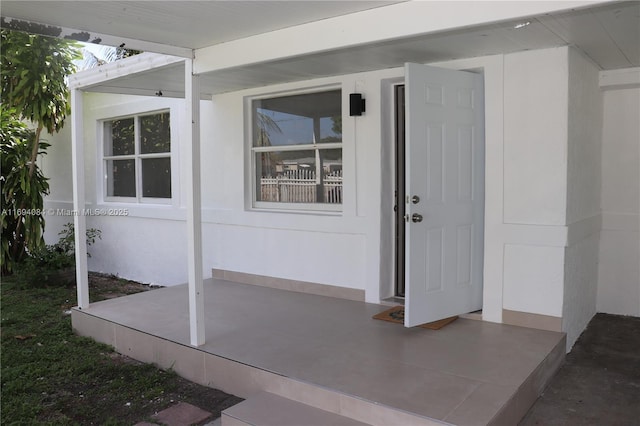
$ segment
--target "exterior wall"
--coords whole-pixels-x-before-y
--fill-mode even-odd
[[[567,164],[566,139],[567,135],[567,48],[526,51],[505,56],[505,188],[504,215],[505,223],[553,226],[565,225],[567,182],[566,184]]]
[[[558,48],[515,53],[505,56],[504,100],[504,223],[502,230],[504,234],[504,308],[510,319],[516,311],[522,318],[527,314],[542,315],[556,325],[563,314],[563,288],[566,238],[567,158],[568,48]],[[525,321],[513,322],[519,326]]]
[[[640,127],[638,119],[640,115],[640,88],[637,83],[634,87],[614,87],[603,92],[602,192],[602,229],[599,248],[599,256],[600,260],[598,272],[597,311],[618,314],[640,316],[640,217],[639,213],[640,195]]]
[[[600,182],[602,102],[598,84],[598,69],[573,48],[560,48],[516,53],[505,57],[504,229],[508,233],[504,246],[504,321],[520,325],[533,325],[567,332],[567,350],[571,347],[595,312],[600,215]]]
[[[65,125],[58,134],[42,136],[52,145],[48,148],[47,154],[39,158],[39,164],[45,176],[49,178],[50,190],[49,196],[45,197],[45,230],[44,237],[47,244],[55,244],[58,240],[58,234],[66,223],[73,222],[73,217],[56,214],[55,208],[68,209],[73,209],[72,178],[71,127],[71,121],[68,117]]]
[[[574,49],[570,49],[568,58],[569,70],[568,80],[569,86],[567,149],[568,156],[567,169],[567,214],[568,240],[565,252],[563,316],[562,330],[567,333],[567,347],[570,348],[596,312],[598,248],[601,223],[600,206],[600,192],[601,180],[600,176],[602,121],[602,96],[599,87],[599,70],[595,65]]]
[[[105,203],[101,200],[102,183],[98,176],[99,154],[97,141],[99,130],[96,121],[141,112],[170,108],[172,123],[172,168],[186,171],[186,164],[180,164],[180,144],[184,139],[180,133],[180,123],[184,121],[183,100],[86,93],[85,97],[85,118],[84,125],[86,200],[88,209],[127,209],[128,216],[112,216],[108,214],[87,217],[87,226],[102,230],[102,238],[89,248],[91,255],[88,264],[90,270],[116,274],[123,277],[149,283],[168,285],[186,282],[187,253],[184,201],[179,194],[184,193],[179,174],[172,182],[175,196],[171,205],[156,206],[139,204]],[[44,203],[47,210],[45,238],[49,244],[57,241],[57,233],[65,223],[74,221],[69,212],[73,209],[72,196],[70,122],[61,133],[50,137],[53,143],[50,153],[42,160],[45,175],[50,178],[51,193]]]
[[[367,147],[356,155],[355,118],[344,119],[345,202],[342,215],[315,213],[280,213],[245,209],[245,147],[243,106],[245,96],[262,93],[266,90],[255,90],[217,96],[211,101],[202,101],[202,146],[201,151],[203,194],[204,277],[211,276],[211,268],[223,269],[364,290],[367,279],[378,280],[379,258],[373,247],[379,247],[378,223],[380,186],[379,170],[373,164],[380,163],[379,151]],[[183,100],[85,93],[85,163],[87,208],[126,208],[127,217],[95,216],[87,217],[87,226],[102,229],[102,238],[90,250],[89,269],[116,274],[128,278],[165,285],[186,283],[186,251],[185,212],[181,178],[189,166],[180,160],[180,146],[186,142],[181,129],[185,106]],[[176,176],[173,204],[165,206],[138,204],[106,203],[101,200],[101,184],[98,180],[98,120],[170,107],[172,119],[172,166]],[[71,210],[70,135],[59,134],[51,137],[56,144],[55,154],[44,160],[43,166],[55,189],[45,203],[52,213],[47,218],[47,242],[55,242],[60,227],[74,218],[65,212]],[[366,76],[343,77],[303,83],[300,87],[336,84],[343,85],[346,100],[358,77],[364,85],[369,77],[379,85],[380,78],[371,73]],[[373,146],[379,147],[379,126],[373,125],[381,116],[372,111],[358,130],[360,140],[373,140]],[[267,92],[296,89],[288,85],[268,88]],[[375,94],[368,98],[370,108],[375,111]]]
[[[250,164],[245,154],[250,142],[246,137],[245,102],[252,96],[300,90],[308,88],[338,85],[343,89],[343,110],[348,112],[348,94],[360,78],[362,84],[379,80],[374,72],[363,75],[338,77],[236,92],[214,96],[212,113],[207,119],[216,131],[202,138],[203,177],[203,218],[207,225],[204,231],[205,246],[210,246],[211,250],[205,250],[204,264],[213,268],[364,290],[370,271],[378,270],[377,257],[369,248],[378,246],[379,235],[372,225],[378,221],[379,210],[375,204],[379,196],[379,171],[373,165],[380,162],[379,155],[380,136],[375,127],[380,114],[376,114],[374,94],[367,98],[368,114],[358,119],[343,114],[343,145],[344,201],[342,214],[315,212],[282,212],[252,209],[250,197],[246,194],[251,194]],[[367,141],[367,149],[357,150],[363,141]],[[222,183],[208,185],[207,181]]]

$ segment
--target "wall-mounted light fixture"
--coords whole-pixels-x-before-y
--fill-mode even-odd
[[[350,93],[350,116],[361,116],[366,109],[366,104],[365,99],[362,98],[362,94],[358,93]]]

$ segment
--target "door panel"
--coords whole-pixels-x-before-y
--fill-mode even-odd
[[[405,326],[409,327],[477,310],[482,308],[482,283],[484,215],[484,124],[482,76],[474,73],[448,70],[415,64],[405,64],[406,127],[406,166],[405,185],[406,189]]]

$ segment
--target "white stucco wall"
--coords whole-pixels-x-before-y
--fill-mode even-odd
[[[247,171],[249,167],[247,152],[249,142],[245,137],[245,100],[252,96],[326,86],[338,85],[343,91],[344,111],[348,110],[348,94],[356,84],[366,85],[380,82],[375,72],[364,75],[347,76],[248,90],[215,96],[212,102],[212,113],[202,120],[211,122],[212,132],[203,132],[202,157],[203,161],[203,220],[208,224],[204,230],[205,248],[204,262],[207,267],[318,283],[365,290],[368,273],[378,269],[378,257],[368,251],[370,247],[378,247],[379,236],[373,226],[379,219],[379,170],[369,164],[379,164],[380,131],[374,125],[379,119],[376,94],[367,92],[368,111],[366,115],[357,119],[343,115],[343,157],[345,181],[343,210],[341,214],[314,212],[283,212],[252,210],[246,194],[250,193]],[[358,143],[367,140],[368,146],[358,153]]]
[[[60,208],[68,209],[72,208],[72,182],[71,151],[71,120],[67,119],[64,126],[59,133],[52,135],[48,134],[42,138],[52,145],[47,149],[47,154],[39,158],[39,164],[42,169],[45,176],[49,178],[50,190],[49,196],[45,197],[45,207],[60,206]],[[50,211],[44,210],[48,213],[45,217],[45,230],[44,237],[47,244],[53,244],[57,242],[59,238],[58,233],[63,229],[63,225],[73,221],[73,217],[68,217],[54,214],[54,210]]]
[[[180,176],[176,175],[172,182],[176,196],[170,205],[156,206],[139,204],[103,203],[102,198],[102,181],[99,176],[98,120],[160,109],[169,109],[172,117],[172,137],[176,143],[172,144],[173,168],[185,170],[186,165],[180,165],[180,144],[184,139],[180,133],[180,123],[184,117],[184,109],[182,100],[88,93],[84,95],[85,107],[84,135],[85,143],[85,174],[87,209],[107,208],[128,210],[128,216],[87,216],[87,227],[101,229],[103,238],[90,247],[89,270],[115,274],[123,277],[149,283],[168,285],[186,282],[186,233],[184,201],[180,196],[183,192]],[[52,190],[45,202],[47,210],[45,238],[49,244],[58,240],[57,233],[65,223],[73,222],[73,217],[66,213],[73,208],[72,197],[70,122],[62,132],[49,137],[56,146],[42,161],[44,173],[49,177]]]
[[[597,311],[616,314],[640,316],[640,217],[639,212],[640,194],[640,89],[637,85],[631,88],[615,87],[603,91],[602,185],[602,229],[599,248],[599,261],[597,296]],[[634,71],[640,74],[640,68]]]
[[[562,48],[522,52],[505,56],[504,229],[506,234],[504,248],[504,309],[560,318],[563,331],[567,332],[567,350],[571,347],[595,312],[599,233],[600,229],[600,181],[602,102],[598,82],[598,68],[573,48]]]
[[[562,328],[567,334],[567,348],[570,348],[596,312],[598,248],[601,220],[600,212],[602,108],[602,96],[599,87],[599,70],[595,65],[576,50],[570,48],[568,58],[569,68],[567,146],[568,159],[567,166],[567,212],[566,219],[568,234],[567,248],[565,252],[563,313]]]
[[[505,56],[504,69],[504,206],[503,244],[504,254],[504,310],[544,315],[558,318],[562,316],[566,233],[567,185],[567,156],[568,48],[556,48],[543,50],[520,52]]]
[[[354,117],[343,120],[344,146],[345,200],[342,214],[258,211],[245,208],[245,120],[243,108],[245,96],[335,84],[343,88],[345,102],[355,86],[378,88],[381,78],[389,72],[384,72],[335,78],[216,96],[212,101],[202,101],[202,147],[201,152],[204,256],[204,275],[211,276],[211,267],[365,290],[367,281],[379,282],[379,221],[380,175],[376,164],[380,164],[380,92],[373,93],[367,98],[370,112],[356,124]],[[90,249],[89,269],[147,282],[170,285],[186,282],[186,230],[182,178],[188,167],[180,157],[180,146],[186,142],[180,129],[185,115],[183,100],[89,93],[85,95],[85,118],[84,122],[86,191],[87,208],[126,208],[127,217],[87,217],[87,226],[101,229],[103,238]],[[171,110],[172,120],[172,147],[174,178],[174,198],[169,206],[102,202],[102,182],[99,177],[98,120],[167,108]],[[43,166],[54,188],[46,203],[53,213],[47,219],[47,241],[55,242],[61,225],[73,220],[62,211],[71,209],[70,135],[59,134],[51,137],[56,143],[55,154],[44,160]],[[358,147],[357,141],[368,141],[366,146]]]
[[[567,83],[568,77],[567,48],[559,48],[515,53],[505,56],[505,184],[504,217],[505,223],[555,226],[565,224],[567,157],[566,143],[567,129]]]

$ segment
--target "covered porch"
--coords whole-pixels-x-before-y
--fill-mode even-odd
[[[295,17],[276,2],[269,6],[275,12],[270,24],[256,31],[247,25],[248,4],[234,11],[213,2],[202,2],[187,11],[177,1],[167,9],[146,6],[137,8],[139,15],[124,16],[124,25],[109,37],[112,28],[107,13],[96,13],[96,6],[60,5],[52,12],[24,2],[9,2],[3,9],[4,24],[19,29],[34,23],[50,24],[60,37],[81,33],[73,28],[93,29],[85,38],[145,50],[142,54],[69,79],[73,94],[72,134],[73,200],[77,256],[78,306],[89,310],[86,249],[83,235],[87,224],[83,212],[86,207],[125,207],[132,213],[128,226],[138,228],[149,219],[186,223],[186,230],[173,226],[173,239],[185,243],[161,261],[184,259],[185,273],[177,282],[189,282],[190,345],[201,346],[207,344],[203,280],[205,267],[216,267],[250,273],[276,274],[284,270],[282,263],[260,270],[226,254],[228,235],[247,246],[256,241],[274,241],[286,234],[292,247],[303,238],[329,235],[325,256],[333,255],[327,263],[358,253],[357,266],[346,262],[335,276],[325,276],[319,266],[308,277],[309,264],[284,277],[345,286],[363,292],[367,301],[376,302],[388,296],[392,266],[388,254],[391,183],[388,136],[390,102],[380,85],[403,81],[402,64],[408,62],[436,64],[453,60],[457,69],[484,69],[487,90],[496,99],[486,103],[490,123],[485,126],[488,145],[486,186],[483,320],[506,323],[503,313],[538,314],[552,320],[554,329],[569,330],[569,347],[592,313],[573,306],[595,306],[594,299],[562,304],[564,293],[592,296],[593,278],[588,291],[581,291],[581,276],[565,273],[565,249],[598,232],[600,223],[596,197],[588,191],[597,177],[576,180],[584,183],[585,200],[568,209],[567,201],[575,198],[560,196],[522,199],[524,183],[535,181],[519,170],[533,171],[538,182],[539,167],[523,168],[520,164],[533,164],[528,147],[537,146],[535,160],[543,165],[569,148],[562,125],[554,129],[562,144],[534,145],[538,140],[556,140],[543,133],[520,133],[521,124],[533,121],[535,105],[530,110],[519,108],[521,99],[536,98],[537,86],[528,93],[521,89],[539,80],[541,89],[568,94],[570,88],[565,54],[543,55],[551,67],[566,70],[559,84],[551,71],[542,79],[534,66],[541,64],[540,57],[523,58],[518,53],[575,45],[587,58],[571,60],[580,69],[591,61],[589,79],[596,79],[595,65],[606,71],[636,65],[634,54],[636,23],[633,3],[609,4],[605,1],[552,4],[507,2],[499,7],[469,3],[466,15],[454,3],[398,2],[351,5],[354,9],[316,11],[300,9]],[[369,95],[368,116],[345,120],[345,194],[342,213],[335,216],[260,211],[252,206],[250,182],[250,156],[246,146],[245,97],[257,95],[241,91],[265,87],[280,92],[329,83]],[[181,165],[176,174],[172,208],[132,203],[116,204],[104,198],[97,171],[101,159],[94,124],[122,114],[120,110],[83,122],[85,92],[142,95],[152,99],[184,98]],[[537,194],[560,194],[567,186],[568,162],[559,161],[557,171]],[[234,172],[237,184],[227,191],[214,191],[221,186],[209,170],[224,165],[225,153],[235,160],[226,170]],[[208,100],[204,123],[213,117],[218,127],[208,128],[202,144],[200,99]],[[632,72],[602,74],[602,79],[634,84]],[[242,33],[210,34],[225,19]],[[569,122],[566,98],[556,103],[563,126]],[[541,282],[553,292],[554,307],[539,297]],[[594,21],[602,22],[601,43],[590,42]],[[583,153],[598,164],[596,137]],[[146,271],[157,270],[150,255],[135,268]],[[111,2],[100,2],[101,11],[118,13]],[[174,31],[156,31],[167,16]],[[555,279],[566,275],[573,279],[571,289]],[[193,18],[201,16],[209,18],[194,28]],[[238,231],[250,228],[254,232],[241,239]],[[217,246],[203,249],[204,238]],[[104,219],[101,223],[110,227],[116,219]],[[595,258],[592,249],[584,259]],[[595,93],[597,84],[587,83]],[[252,9],[256,17],[264,11]],[[606,31],[607,26],[622,31]],[[361,31],[343,31],[353,27]],[[590,247],[598,244],[591,238]]]
[[[169,287],[96,303],[72,312],[73,326],[76,332],[113,346],[124,355],[169,369],[195,382],[251,399],[257,393],[266,392],[352,420],[374,425],[487,424],[518,424],[565,358],[565,334],[461,318],[437,331],[420,328],[405,328],[401,325],[372,319],[373,315],[385,310],[386,306],[208,278],[204,283],[205,343],[198,347],[190,346],[188,295],[187,285]],[[225,419],[222,424],[237,424],[238,419]]]
[[[505,69],[505,54],[576,45],[606,73],[600,79],[637,84],[636,79],[607,71],[635,65],[618,46],[631,50],[637,44],[613,42],[636,34],[631,13],[619,13],[617,4],[512,2],[490,8],[480,3],[467,3],[468,13],[462,15],[453,3],[405,2],[364,11],[354,16],[306,16],[262,29],[262,34],[229,35],[211,43],[170,39],[176,35],[195,36],[189,15],[210,17],[201,27],[214,30],[225,18],[212,2],[204,2],[186,13],[177,1],[170,32],[153,20],[161,12],[139,8],[148,25],[130,21],[125,39],[92,32],[90,36],[147,52],[69,80],[73,91],[73,210],[80,213],[86,206],[113,207],[95,192],[95,130],[83,122],[84,92],[142,95],[152,99],[184,98],[181,192],[170,210],[130,204],[132,229],[154,219],[187,225],[171,234],[149,224],[144,251],[178,241],[173,257],[185,254],[187,284],[89,305],[84,214],[75,215],[79,307],[72,312],[75,331],[110,345],[136,359],[172,369],[188,379],[244,397],[264,391],[368,424],[516,424],[535,400],[562,361],[566,347],[564,334],[501,324],[503,312],[540,313],[553,319],[555,328],[572,327],[573,338],[581,330],[579,321],[560,321],[567,305],[573,318],[584,313],[581,295],[590,295],[576,273],[570,295],[579,302],[562,304],[565,264],[565,249],[600,229],[599,215],[589,210],[579,217],[567,217],[567,196],[553,197],[553,216],[547,216],[548,199],[520,198],[526,191],[512,182],[527,181],[520,164],[544,164],[560,149],[569,153],[565,129],[557,125],[560,143],[541,144],[532,159],[528,149],[539,141],[556,141],[543,132],[521,135],[520,125],[531,121],[522,99],[534,98],[538,85],[523,93],[524,82],[553,80],[553,71],[538,79],[539,58],[510,57]],[[229,247],[256,234],[263,240],[275,241],[284,234],[296,244],[305,237],[333,235],[326,245],[359,257],[341,268],[339,281],[299,273],[280,277],[354,286],[370,302],[380,300],[392,267],[384,250],[389,211],[381,209],[392,186],[376,170],[388,168],[387,133],[380,124],[389,122],[381,80],[402,81],[403,62],[436,63],[456,60],[459,69],[485,69],[486,85],[497,101],[488,103],[490,155],[496,162],[487,178],[483,321],[460,319],[438,331],[404,327],[370,319],[385,306],[202,278],[210,266],[250,273],[266,273],[256,268],[240,268],[224,252],[243,253],[237,258],[246,263],[252,254]],[[224,186],[207,173],[230,154],[235,169],[242,170],[247,161],[243,108],[248,89],[291,90],[286,84],[297,82],[294,88],[328,83],[319,79],[350,75],[338,82],[347,91],[368,94],[368,116],[345,120],[345,154],[350,160],[349,192],[340,216],[254,211],[247,184],[239,184],[215,198],[211,188]],[[84,18],[98,31],[110,31],[110,22],[101,22],[93,4],[84,10],[92,19],[58,8],[60,31],[76,27],[66,16]],[[201,142],[200,98],[215,103],[217,113],[203,116],[219,125]],[[560,194],[567,185],[567,162],[560,162],[558,173],[541,194]],[[15,9],[6,11],[19,20],[45,21],[33,10],[22,10],[23,2],[9,2]],[[601,32],[602,43],[591,43],[595,20],[625,31]],[[565,79],[550,87],[569,93],[569,70],[563,65]],[[554,66],[570,62],[567,55],[541,56]],[[554,311],[543,296],[539,283],[553,289]],[[203,259],[203,241],[216,241],[216,246]],[[592,251],[573,255],[594,266]],[[563,112],[569,103],[564,98],[555,106]],[[167,262],[170,257],[152,256],[153,262]],[[240,22],[256,22],[238,11]],[[159,270],[151,261],[139,269]],[[240,173],[238,182],[249,182],[248,175]],[[633,3],[621,3],[623,9],[635,8]],[[591,180],[575,178],[588,187]],[[240,238],[247,228],[256,232]],[[513,70],[532,70],[522,76]],[[352,25],[361,31],[343,31]],[[156,234],[166,238],[154,243]],[[152,38],[158,43],[139,43]]]

